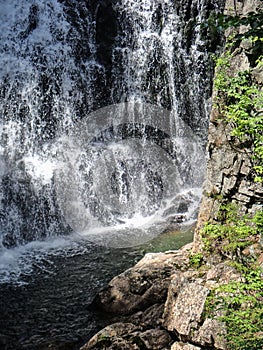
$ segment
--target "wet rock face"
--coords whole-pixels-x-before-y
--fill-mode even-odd
[[[57,220],[61,215],[58,207],[54,201],[48,198],[53,198],[50,194],[54,191],[53,184],[44,186],[37,195],[32,185],[30,176],[26,173],[23,162],[21,161],[17,170],[8,171],[2,179],[2,185],[5,189],[1,199],[0,219],[2,239],[2,245],[8,248],[13,247],[19,244],[24,244],[35,239],[41,240],[49,236],[51,231],[57,235],[61,232],[70,232],[70,229]],[[46,220],[47,216],[53,219],[53,223]],[[32,232],[32,226],[34,229]],[[18,221],[19,225],[16,224]]]
[[[110,96],[111,92],[110,88],[112,79],[112,61],[114,45],[118,31],[118,23],[117,14],[113,7],[115,1],[110,0],[88,1],[84,0],[78,1],[61,0],[69,23],[71,27],[68,37],[74,56],[75,61],[84,78],[87,73],[87,69],[86,65],[88,60],[93,60],[96,64],[93,71],[93,96],[94,100],[93,107],[94,110],[103,107],[112,103]],[[77,85],[86,95],[82,103],[79,107],[79,111],[82,116],[90,112],[87,106],[89,106],[89,91],[86,92],[86,84],[80,76]],[[85,98],[87,99],[85,104]]]

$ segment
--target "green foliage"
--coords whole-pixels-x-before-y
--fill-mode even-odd
[[[250,218],[247,216],[240,216],[238,213],[238,207],[232,203],[231,204],[221,205],[218,215],[218,219],[221,223],[206,223],[202,232],[202,237],[205,249],[208,252],[214,252],[219,254],[220,256],[232,259],[243,263],[242,251],[248,246],[251,245],[251,241],[252,237],[258,234],[263,224],[263,212],[259,211],[254,218]]]
[[[239,15],[232,16],[228,16],[222,15],[219,22],[223,28],[237,28],[241,26],[247,29],[241,33],[235,34],[233,38],[233,42],[236,46],[240,45],[241,41],[246,40],[250,40],[253,44],[253,52],[257,55],[262,53],[263,49],[263,40],[262,42],[263,34],[263,12],[255,13],[256,12],[251,12],[244,16],[237,16]]]
[[[216,58],[216,75],[214,84],[217,94],[215,104],[221,115],[226,117],[227,122],[233,127],[232,136],[240,142],[240,151],[248,152],[252,163],[252,167],[254,171],[254,180],[257,182],[263,182],[263,86],[254,80],[250,70],[246,70],[237,72],[231,66],[235,53],[235,49],[243,42],[248,43],[249,51],[248,57],[252,66],[258,68],[263,67],[263,11],[257,13],[251,12],[244,16],[228,16],[221,14],[212,14],[204,26],[212,27],[220,33],[231,27],[233,33],[228,37],[225,51],[221,57]],[[241,33],[236,29],[243,25]]]
[[[202,237],[206,254],[214,253],[229,259],[230,263],[241,273],[242,278],[238,281],[228,283],[215,288],[207,299],[206,308],[208,315],[217,318],[226,324],[227,332],[228,348],[232,350],[258,350],[263,348],[263,272],[254,256],[243,254],[246,247],[251,246],[263,231],[263,210],[257,212],[255,216],[250,218],[246,215],[239,215],[237,207],[233,204],[222,204],[217,218],[218,223],[210,222],[205,225],[202,233]],[[223,32],[230,27],[232,35],[228,37],[225,51],[221,57],[216,58],[216,77],[214,83],[217,95],[215,102],[215,106],[219,112],[220,117],[225,120],[232,131],[233,144],[238,151],[248,153],[254,172],[254,181],[263,182],[263,85],[253,78],[252,69],[237,72],[235,66],[235,55],[241,51],[240,44],[242,43],[252,68],[258,71],[263,68],[263,12],[258,13],[250,13],[243,17],[237,16],[211,15],[206,25],[211,31]],[[242,31],[237,30],[242,25]]]
[[[221,316],[217,318],[226,324],[227,330],[227,337],[229,348],[235,350],[257,350],[262,349],[263,343],[263,288],[262,269],[257,267],[243,275],[243,280],[239,282],[231,282],[217,288],[207,299],[207,304],[206,306],[209,313],[220,312]]]
[[[231,59],[233,55],[229,49],[224,55],[216,60],[216,65],[217,71],[214,84],[217,94],[215,101],[215,107],[219,110],[220,114],[226,116],[226,121],[232,125],[232,135],[240,141],[240,150],[248,152],[252,163],[255,174],[254,179],[258,182],[262,182],[263,178],[263,91],[262,86],[254,82],[250,71],[233,72],[231,69]],[[263,65],[262,55],[257,61],[257,67]]]
[[[208,19],[206,23],[202,23],[200,27],[209,29],[210,32],[219,34],[230,28],[233,30],[243,26],[243,29],[242,33],[237,32],[233,34],[232,38],[232,42],[235,47],[239,45],[242,40],[250,39],[253,38],[253,50],[256,52],[263,52],[263,43],[261,39],[263,36],[263,12],[261,11],[259,12],[249,12],[246,16],[242,16],[235,14],[231,15],[227,15],[219,13],[212,12]]]
[[[263,234],[263,212],[261,211],[257,211],[253,218],[252,217],[252,222],[255,223],[255,224],[257,228],[259,233]]]
[[[218,216],[219,223],[209,223],[204,227],[203,234],[203,238],[207,252],[219,253],[222,256],[232,259],[232,264],[241,274],[242,278],[238,281],[233,281],[215,288],[207,299],[206,304],[206,308],[207,312],[210,317],[215,317],[226,324],[227,330],[227,339],[229,348],[235,350],[258,350],[263,348],[263,270],[253,258],[243,258],[242,251],[254,241],[253,237],[262,233],[263,225],[263,210],[257,212],[251,219],[246,215],[242,216],[238,214],[238,208],[234,203],[220,205],[221,207]]]
[[[190,264],[193,268],[198,268],[202,265],[204,258],[202,253],[195,253],[197,254],[192,254],[189,256],[189,260]]]

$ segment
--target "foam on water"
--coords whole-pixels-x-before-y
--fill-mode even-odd
[[[32,279],[32,274],[37,275],[41,273],[47,274],[55,274],[52,259],[56,256],[65,257],[69,258],[81,254],[88,254],[90,250],[89,242],[83,245],[83,240],[77,235],[73,235],[70,237],[64,236],[53,238],[43,241],[36,241],[28,243],[22,246],[16,247],[12,249],[0,248],[0,284],[11,283],[19,285],[28,284]]]
[[[103,0],[94,6],[93,2],[81,1],[75,2],[52,0],[0,0],[1,8],[0,54],[0,115],[1,119],[0,134],[0,240],[3,271],[18,268],[16,275],[20,274],[20,262],[32,260],[38,256],[37,251],[51,251],[49,245],[61,235],[76,235],[94,243],[120,247],[137,245],[153,238],[169,226],[185,227],[195,219],[200,198],[205,160],[204,153],[210,103],[212,65],[200,25],[193,25],[191,15],[197,23],[204,21],[210,11],[219,9],[218,1],[195,0],[183,3],[170,0],[121,0],[109,6],[106,14]],[[103,18],[110,22],[105,31]],[[41,241],[35,247],[29,241]],[[67,241],[71,245],[74,241],[70,237]],[[10,279],[13,272],[6,272]]]

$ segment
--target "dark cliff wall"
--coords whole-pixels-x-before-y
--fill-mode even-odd
[[[200,231],[207,220],[216,220],[221,201],[230,202],[236,201],[241,212],[245,213],[249,212],[253,213],[262,207],[263,201],[263,188],[262,183],[255,183],[252,172],[253,165],[251,161],[249,148],[240,147],[237,140],[231,134],[231,125],[226,122],[226,116],[222,115],[215,106],[213,107],[210,120],[209,132],[207,148],[207,154],[208,158],[207,165],[206,177],[203,190],[203,196],[195,236],[195,242],[197,247],[200,242]],[[236,49],[230,63],[230,67],[234,72],[250,70],[254,80],[258,85],[262,87],[263,81],[263,68],[255,67],[255,63],[251,59],[251,55],[250,48],[241,43],[240,47]],[[225,7],[225,14],[235,14],[246,16],[248,13],[262,11],[263,5],[262,0],[245,0],[241,1],[227,0]],[[241,32],[247,29],[241,26],[238,30]],[[213,101],[217,96],[214,88],[214,92]],[[226,36],[230,34],[230,30],[226,30]]]

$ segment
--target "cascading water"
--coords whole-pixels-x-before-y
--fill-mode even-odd
[[[201,192],[204,164],[204,151],[210,106],[213,65],[209,53],[216,50],[220,38],[212,36],[207,27],[201,25],[212,12],[221,12],[224,0],[88,0],[0,0],[1,46],[0,95],[0,280],[4,283],[33,273],[35,268],[52,264],[49,255],[68,256],[91,254],[91,245],[84,245],[83,241],[114,247],[130,247],[148,241],[172,225],[185,227],[195,219]]]
[[[1,212],[1,241],[3,246],[9,247],[49,236],[53,236],[72,229],[84,234],[95,228],[123,223],[128,219],[155,215],[161,207],[163,213],[178,214],[178,208],[184,207],[185,218],[190,219],[200,194],[191,188],[200,189],[202,182],[200,172],[203,167],[202,148],[206,133],[211,83],[211,64],[199,24],[204,21],[209,11],[217,9],[218,1],[197,1],[181,4],[171,1],[115,1],[101,2],[33,1],[1,1],[2,28],[1,35],[2,48],[1,91],[1,180],[2,205]],[[188,204],[180,202],[179,193],[185,202],[187,195],[185,191],[189,191]],[[69,190],[63,194],[60,183]],[[169,142],[169,151],[163,144]],[[111,108],[99,110],[103,105]],[[95,167],[97,172],[91,175]]]

